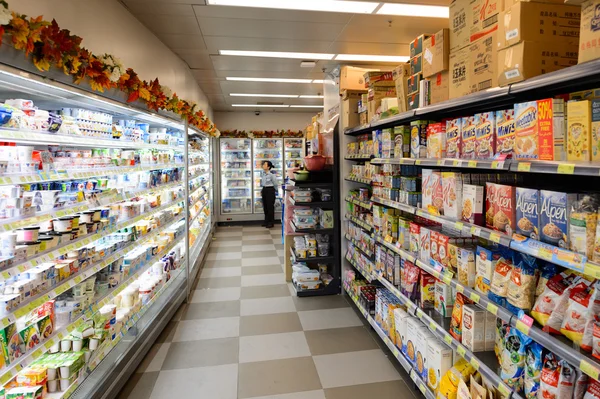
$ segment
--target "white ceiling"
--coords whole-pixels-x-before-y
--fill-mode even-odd
[[[261,102],[295,104],[323,104],[321,99],[297,99],[230,97],[231,93],[290,94],[322,94],[322,84],[290,84],[225,81],[226,77],[249,77],[323,79],[324,73],[332,70],[340,61],[317,61],[315,68],[300,68],[300,60],[268,58],[225,56],[219,55],[219,50],[240,50],[387,55],[408,55],[408,43],[421,33],[433,33],[448,26],[448,19],[301,11],[239,7],[207,6],[204,0],[119,0],[148,28],[188,64],[215,111],[249,111],[253,108],[234,108],[231,104],[254,104]],[[450,0],[386,0],[386,2],[437,5],[449,5]],[[308,112],[301,108],[279,108],[277,112]]]

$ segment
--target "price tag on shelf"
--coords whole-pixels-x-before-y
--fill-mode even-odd
[[[441,160],[437,160],[437,166],[442,166],[444,165],[444,161],[440,159]]]
[[[444,274],[442,278],[442,279],[446,285],[450,285],[452,280],[452,275],[448,274]]]
[[[579,366],[582,371],[586,374],[593,378],[593,379],[598,380],[600,376],[600,370],[594,365],[588,361],[584,359],[582,359]]]
[[[486,307],[487,310],[491,313],[495,315],[497,315],[498,309],[498,307],[494,304],[490,302],[489,302]]]
[[[415,165],[421,165],[421,161],[422,160],[418,159],[415,161]]]
[[[453,160],[453,166],[457,167],[460,166],[461,166],[461,161],[459,160]]]
[[[419,385],[418,385],[421,392],[424,394],[426,393],[426,389],[425,385],[421,382],[419,382]]]
[[[575,164],[559,164],[557,168],[557,173],[560,174],[574,174]]]
[[[429,323],[429,327],[432,331],[436,331],[437,329],[437,325],[432,319]]]
[[[518,171],[523,172],[529,172],[531,167],[531,163],[529,162],[519,162],[518,167]]]
[[[474,292],[472,292],[469,296],[469,297],[473,302],[478,303],[479,303],[480,297],[480,295]]]
[[[499,383],[497,387],[498,391],[505,397],[507,397],[509,396],[511,391],[502,383]]]
[[[454,223],[454,227],[459,230],[462,230],[464,226],[464,224],[462,222],[458,221]]]
[[[457,347],[457,353],[464,358],[466,355],[466,349],[462,344],[458,344]]]
[[[475,236],[480,236],[481,232],[481,229],[477,227],[473,226],[470,229],[470,234],[474,235]]]
[[[464,292],[464,287],[461,285],[457,285],[456,287],[456,291],[462,293]]]
[[[477,358],[472,357],[470,360],[471,365],[476,369],[474,370],[479,370],[480,364],[480,363]]]
[[[541,258],[548,261],[552,261],[553,257],[553,251],[549,248],[547,248],[542,246],[538,248],[538,251],[537,256]]]
[[[444,337],[444,341],[449,345],[451,345],[453,340],[453,337],[449,334],[445,334]]]
[[[524,322],[520,320],[517,320],[516,324],[516,328],[523,333],[527,335],[529,335],[530,327]]]

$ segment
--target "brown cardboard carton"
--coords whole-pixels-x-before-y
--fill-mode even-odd
[[[340,93],[344,90],[365,90],[365,85],[364,74],[369,71],[375,70],[371,68],[368,69],[349,66],[342,66],[340,73]]]
[[[393,70],[393,76],[395,84],[397,99],[398,97],[398,104],[399,112],[406,112],[408,109],[407,101],[408,91],[408,82],[407,80],[410,75],[410,65],[407,63],[401,65],[397,67]]]
[[[449,96],[450,99],[460,97],[471,93],[471,70],[469,66],[469,47],[464,48],[450,53],[449,62],[450,73]]]
[[[542,2],[548,4],[564,4],[581,5],[582,2],[583,4],[583,0],[546,0],[540,1],[536,0],[534,1]],[[504,6],[503,10],[505,10],[510,7],[514,4],[521,2],[529,2],[533,0],[504,0],[503,2]]]
[[[427,34],[423,34],[414,39],[410,44],[409,48],[410,52],[410,57],[412,58],[416,56],[421,54],[423,50],[423,41],[431,36],[431,35]]]
[[[430,88],[430,104],[435,104],[449,99],[449,85],[450,81],[449,76],[449,71],[444,71],[429,77],[428,79],[430,82],[429,86]]]
[[[368,121],[370,122],[377,114],[377,110],[381,107],[381,100],[386,97],[396,97],[395,87],[375,87],[369,89],[368,93],[367,112]]]
[[[600,57],[600,21],[597,16],[600,11],[600,0],[588,0],[582,4],[581,9],[580,39],[579,48],[579,55],[578,62],[581,63],[595,59]]]
[[[394,85],[393,75],[392,71],[369,71],[364,74],[365,88],[376,87],[393,87]]]
[[[476,92],[497,86],[497,48],[496,44],[497,30],[492,32],[472,43],[469,48],[469,67],[471,71],[471,80],[470,82],[471,92]]]
[[[422,54],[420,54],[410,59],[410,69],[411,75],[417,74],[422,72],[422,68],[423,62]],[[429,38],[428,37],[425,41],[429,40]]]
[[[567,67],[577,64],[577,55],[578,47],[574,44],[568,45],[560,43],[541,43],[525,41],[501,50],[498,53],[498,85],[503,86]]]
[[[498,30],[498,48],[502,49],[522,41],[547,42],[570,44],[578,44],[580,25],[580,6],[537,3],[531,2],[519,2],[504,10],[500,16]]]
[[[360,99],[362,94],[367,94],[367,89],[363,89],[365,90],[341,90],[340,95],[342,100],[347,100],[345,99],[356,97]]]
[[[503,9],[503,0],[471,0],[470,6],[471,8],[471,17],[469,33],[470,35],[470,42],[473,42],[493,31],[497,29],[498,15]]]
[[[358,126],[360,124],[360,120],[358,110],[358,104],[361,98],[361,94],[356,92],[347,92],[348,94],[346,98],[342,102],[342,123],[345,128]]]
[[[450,14],[449,19],[450,41],[450,50],[455,51],[463,48],[469,44],[470,38],[470,29],[472,18],[472,9],[470,4],[470,0],[453,0],[450,5],[449,10]]]
[[[448,70],[449,54],[449,38],[450,34],[448,29],[443,29],[424,41],[422,60],[422,71],[424,77],[429,77],[437,74],[440,72]]]
[[[420,97],[418,92],[413,94],[412,94],[407,97],[408,106],[408,110],[413,110],[418,108],[419,106],[419,101]]]
[[[409,95],[419,91],[420,86],[420,82],[423,78],[422,74],[418,73],[407,78],[408,91]]]

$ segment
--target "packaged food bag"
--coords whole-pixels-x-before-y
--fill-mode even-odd
[[[558,395],[557,399],[568,399],[572,398],[575,390],[575,385],[577,374],[576,369],[564,360],[560,360],[559,364],[561,369],[560,374],[558,386]]]
[[[464,380],[460,380],[457,389],[457,399],[472,399],[472,397],[469,388]]]
[[[537,299],[531,312],[532,317],[543,326],[544,331],[557,334],[560,333],[560,329],[565,312],[568,306],[569,295],[572,287],[582,278],[568,271],[558,274],[549,280],[543,293]]]
[[[586,389],[590,381],[589,376],[584,373],[579,369],[576,369],[576,379],[573,397],[573,399],[583,399],[584,395],[585,395]]]
[[[526,349],[525,371],[524,376],[524,391],[526,399],[535,399],[538,397],[538,393],[540,386],[540,379],[543,365],[542,363],[543,359],[542,355],[543,347],[536,342],[532,342]]]
[[[598,284],[593,284],[585,279],[581,279],[579,283],[571,290],[568,307],[561,326],[561,333],[585,350],[592,351],[593,324],[595,320],[594,316],[600,312],[600,301],[598,297]]]
[[[589,383],[584,396],[583,399],[600,399],[600,382],[597,381],[592,379]]]
[[[412,262],[402,259],[401,282],[401,293],[407,297],[414,302],[419,298],[419,286],[421,270],[418,266],[414,265]]]
[[[531,338],[522,333],[514,327],[508,333],[504,341],[501,359],[501,371],[500,375],[502,379],[506,384],[517,392],[522,391],[524,383],[524,376],[526,352],[526,347],[532,342]]]
[[[569,221],[569,235],[570,249],[575,252],[585,255],[592,260],[594,253],[594,249],[596,237],[598,204],[596,198],[592,196],[585,195],[581,200],[574,202],[571,211]]]
[[[497,359],[500,364],[501,361],[504,341],[507,335],[510,330],[510,324],[499,318],[496,318],[496,337],[495,342],[494,349]]]
[[[536,288],[536,292],[535,295],[536,299],[541,295],[542,295],[546,287],[547,282],[557,274],[557,268],[555,264],[549,262],[545,262],[540,268],[540,273],[538,281]]]
[[[496,263],[491,280],[490,289],[488,292],[488,298],[501,306],[505,307],[509,283],[513,268],[512,260],[501,257]]]
[[[510,279],[508,283],[507,298],[507,308],[514,313],[518,314],[520,310],[528,311],[533,307],[538,273],[536,259],[532,256],[520,253],[515,255],[515,264],[512,270]]]
[[[593,326],[593,346],[592,355],[596,358],[600,359],[600,322],[596,321]],[[598,319],[598,317],[595,318]]]

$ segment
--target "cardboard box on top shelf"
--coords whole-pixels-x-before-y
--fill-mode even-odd
[[[519,2],[504,10],[500,16],[498,30],[498,49],[502,49],[523,41],[560,43],[567,44],[578,44],[579,40],[581,10],[579,6],[525,2]]]
[[[529,78],[562,69],[577,64],[578,50],[578,46],[574,44],[553,43],[549,42],[543,43],[525,41],[498,51],[498,86],[505,86],[512,83],[519,82]]]
[[[471,92],[476,92],[488,89],[497,86],[497,48],[496,43],[497,31],[492,31],[486,35],[471,44],[469,48],[469,67],[471,71]]]
[[[416,38],[410,43],[409,47],[410,57],[412,58],[419,55],[423,52],[423,44],[424,40],[425,40],[431,36],[430,34],[422,34]]]
[[[413,110],[418,108],[419,106],[419,104],[420,96],[418,92],[407,96],[408,108],[408,110]]]
[[[380,71],[376,68],[362,68],[350,66],[342,66],[340,72],[340,85],[339,89],[341,94],[343,90],[366,90],[365,85],[364,74],[369,71]]]
[[[346,98],[342,100],[342,123],[345,128],[358,126],[360,122],[358,107],[361,97],[361,93],[357,92],[346,92],[348,93]]]
[[[437,74],[440,72],[448,70],[449,54],[449,29],[443,29],[424,41],[422,59],[422,68],[423,76],[427,78]]]
[[[359,113],[359,125],[366,125],[368,122],[368,112],[366,111]]]
[[[374,87],[369,89],[368,96],[367,108],[367,112],[368,122],[370,122],[377,116],[379,108],[380,108],[382,99],[388,97],[396,97],[395,87]]]
[[[364,74],[365,88],[378,87],[393,87],[394,85],[393,75],[392,71],[369,71]]]
[[[541,3],[552,4],[563,4],[576,5],[580,5],[586,0],[504,0],[503,2],[504,6],[504,10],[505,10],[515,4],[521,2],[529,2],[533,1]]]
[[[408,109],[407,101],[408,91],[408,82],[407,80],[410,75],[410,65],[407,63],[401,65],[397,67],[393,70],[393,76],[396,90],[396,94],[398,99],[398,104],[399,112],[406,112]]]
[[[408,92],[410,95],[419,91],[419,87],[420,82],[423,78],[421,73],[418,73],[407,78]]]
[[[345,89],[340,91],[341,101],[346,100],[346,99],[355,97],[360,99],[361,95],[363,94],[367,94],[368,90],[366,88],[363,90],[349,90]]]
[[[471,8],[471,18],[469,31],[470,37],[470,42],[473,42],[493,31],[497,29],[497,25],[499,20],[499,14],[503,9],[504,5],[503,0],[471,0],[470,4]]]
[[[469,66],[469,47],[464,48],[450,53],[449,64],[449,76],[450,80],[449,85],[449,98],[451,99],[463,96],[471,93],[471,78],[472,74],[471,69]]]
[[[470,4],[470,0],[452,0],[449,9],[449,41],[450,51],[457,51],[467,46],[470,41],[470,29],[472,18],[472,8]]]
[[[581,5],[580,39],[579,46],[579,55],[578,62],[581,63],[595,59],[600,58],[600,20],[597,15],[600,15],[600,0],[588,0]]]
[[[444,71],[436,74],[428,78],[429,82],[429,88],[430,104],[436,104],[445,101],[449,99],[449,92],[450,78],[449,71]]]

